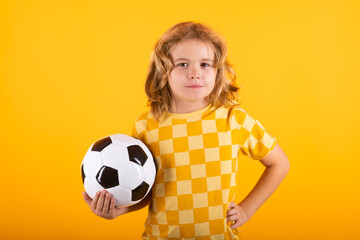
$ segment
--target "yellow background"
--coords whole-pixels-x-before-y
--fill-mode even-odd
[[[242,239],[359,239],[359,155],[359,76],[359,35],[359,1],[324,1],[192,1],[75,1],[9,1],[0,1],[0,50],[1,160],[0,239],[139,239],[147,213],[144,209],[110,221],[99,218],[92,213],[82,198],[83,187],[80,175],[80,164],[90,144],[102,137],[117,133],[130,134],[132,125],[137,116],[147,109],[144,85],[151,51],[157,39],[171,26],[181,21],[190,20],[203,22],[226,37],[229,50],[229,60],[234,66],[241,87],[240,98],[243,107],[276,137],[291,162],[290,172],[272,196],[242,228]],[[242,158],[239,174],[239,202],[251,190],[265,168],[258,162]]]

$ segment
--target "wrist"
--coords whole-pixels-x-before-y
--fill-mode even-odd
[[[244,213],[248,220],[249,219],[253,216],[254,213],[250,210],[251,208],[242,202],[241,202],[238,204],[243,211]]]

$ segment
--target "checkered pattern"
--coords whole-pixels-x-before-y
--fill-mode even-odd
[[[264,158],[275,146],[276,138],[271,136],[258,121],[249,116],[244,109],[238,107],[231,109],[222,107],[215,110],[208,107],[188,114],[172,114],[167,118],[159,122],[154,120],[150,112],[143,113],[136,121],[133,130],[133,136],[141,140],[149,147],[157,163],[158,171],[152,190],[152,200],[149,207],[148,219],[145,223],[144,239],[238,239],[236,232],[231,230],[226,220],[226,212],[230,203],[234,199],[236,187],[236,173],[238,166],[238,155],[242,154],[258,160]]]

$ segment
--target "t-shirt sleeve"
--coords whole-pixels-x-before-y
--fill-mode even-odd
[[[258,120],[252,117],[246,112],[244,110],[238,112],[237,118],[240,125],[240,136],[241,140],[240,149],[244,154],[250,157],[255,160],[261,160],[267,156],[274,148],[277,142],[276,137],[269,133]]]
[[[131,136],[135,138],[140,140],[145,143],[144,141],[145,136],[144,134],[146,129],[147,117],[147,113],[143,113],[145,114],[141,114],[134,122],[132,127]]]

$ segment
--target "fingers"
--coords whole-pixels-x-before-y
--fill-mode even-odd
[[[236,204],[232,201],[229,206],[229,208],[232,208],[236,206]]]
[[[238,212],[236,208],[236,204],[233,202],[231,202],[229,206],[227,213],[226,211],[226,216],[229,217],[236,215]]]
[[[111,212],[109,213],[114,212],[115,208],[115,201],[116,200],[112,199],[110,201],[110,207],[109,212]]]
[[[229,209],[226,214],[227,218],[227,221],[232,221],[231,228],[232,229],[234,229],[240,226],[240,216],[239,211],[236,204],[233,202],[231,202],[229,206]]]
[[[231,215],[233,216],[228,216],[227,219],[227,221],[235,221],[239,219],[239,216],[237,215]]]
[[[92,211],[95,213],[99,213],[102,212],[104,200],[104,191],[97,191],[92,201],[90,206]]]
[[[112,198],[110,193],[109,193],[105,190],[101,191],[96,192],[94,199],[90,202],[88,201],[92,212],[99,216],[107,219],[111,219],[114,217],[114,213],[116,208],[115,204],[115,200]],[[85,194],[84,197],[85,199]]]
[[[231,216],[237,214],[238,213],[237,209],[233,208],[227,211],[227,216]]]
[[[235,229],[239,227],[240,227],[241,223],[240,225],[240,219],[237,219],[234,224],[230,226],[231,229]]]
[[[240,226],[241,224],[240,220],[240,216],[236,211],[235,213],[231,213],[227,215],[227,220],[228,222],[232,222],[230,227],[232,228],[230,229],[234,229]]]
[[[93,212],[97,211],[96,210],[96,208],[98,201],[99,197],[101,193],[101,192],[98,191],[98,193],[97,191],[91,203],[90,207]]]
[[[226,213],[227,221],[230,222],[231,222],[231,229],[235,229],[241,226],[246,223],[249,219],[249,218],[245,213],[244,209],[239,205],[238,205],[233,202],[232,201],[229,205],[229,208],[227,212]]]
[[[104,191],[103,190],[100,194],[99,198],[97,202],[96,209],[98,212],[102,212],[103,211],[105,198],[106,192]]]
[[[106,214],[109,212],[109,208],[111,195],[110,193],[105,193],[105,198],[103,207],[102,211],[105,215]]]

